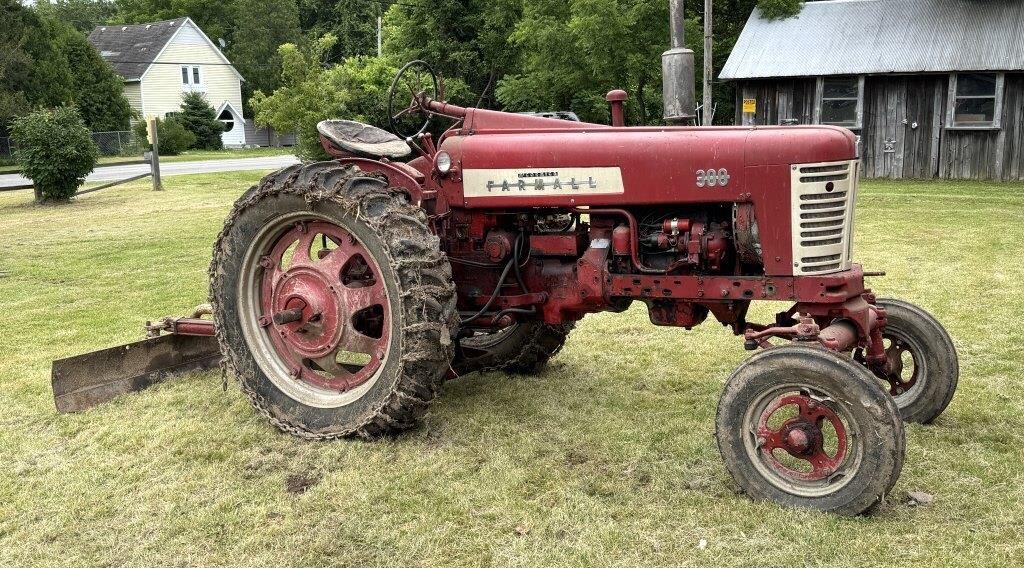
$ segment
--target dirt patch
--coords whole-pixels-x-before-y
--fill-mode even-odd
[[[298,473],[290,474],[286,477],[285,484],[285,488],[288,493],[295,494],[302,494],[315,485],[321,480],[321,476],[313,472],[306,472],[304,473]]]

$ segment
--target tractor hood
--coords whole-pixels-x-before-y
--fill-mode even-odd
[[[831,126],[619,128],[530,117],[516,124],[496,124],[494,128],[478,117],[445,139],[439,148],[451,154],[455,168],[442,183],[451,195],[461,193],[464,207],[620,205],[742,201],[763,193],[764,176],[795,164],[848,161],[856,158],[855,136],[848,130]]]

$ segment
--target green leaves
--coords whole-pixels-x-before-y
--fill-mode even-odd
[[[324,119],[348,119],[383,127],[387,127],[386,98],[388,89],[397,69],[389,60],[372,57],[351,57],[328,69],[323,69],[322,60],[335,44],[337,38],[328,34],[303,49],[291,44],[281,46],[280,51],[282,62],[282,86],[269,95],[258,91],[250,101],[256,113],[256,122],[282,132],[293,131],[298,135],[298,154],[308,158],[322,158],[327,156],[319,145],[316,124]]]
[[[99,150],[92,140],[89,131],[74,107],[38,110],[13,121],[12,137],[16,147],[15,158],[21,167],[24,175],[34,182],[37,201],[67,201],[73,196],[86,177],[94,168],[99,156]]]
[[[88,127],[95,131],[126,129],[132,110],[123,95],[123,84],[83,35],[66,22],[60,20],[56,5],[36,11],[15,2],[4,0],[0,5],[0,83],[0,133],[14,117],[26,114],[31,108],[41,106],[51,107],[74,104]]]

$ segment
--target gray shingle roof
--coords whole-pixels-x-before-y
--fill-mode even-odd
[[[138,81],[174,34],[188,19],[184,18],[136,25],[111,25],[98,27],[89,34],[88,39],[119,75],[127,81]]]
[[[720,75],[721,79],[735,79],[829,75],[1004,70],[1024,70],[1024,2],[992,0],[834,0],[807,3],[797,17],[776,21],[765,21],[756,9],[750,17]]]

